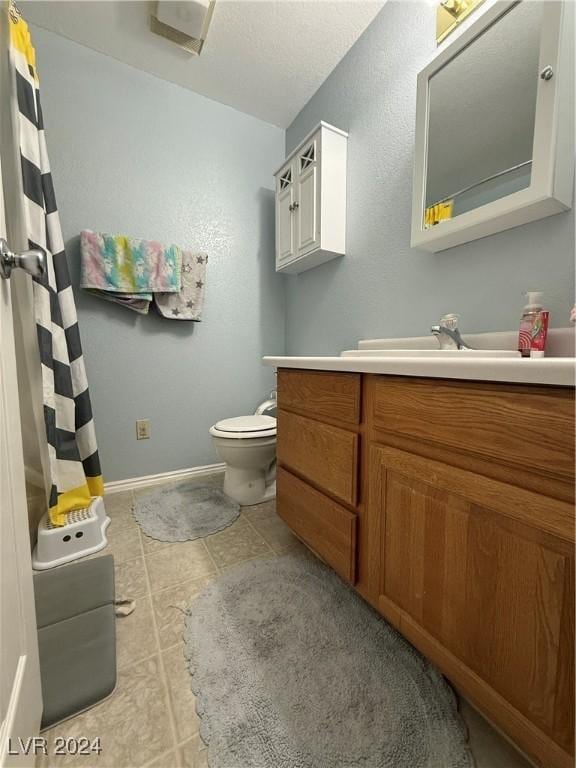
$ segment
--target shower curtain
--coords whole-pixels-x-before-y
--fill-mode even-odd
[[[44,422],[48,447],[49,480],[48,501],[50,520],[55,527],[65,524],[68,512],[88,506],[92,496],[103,496],[103,486],[87,379],[80,340],[77,317],[47,154],[34,50],[27,25],[16,6],[10,2],[10,58],[18,121],[17,128],[22,176],[22,210],[29,247],[42,249],[46,255],[47,267],[44,275],[33,282],[34,307],[42,376]]]

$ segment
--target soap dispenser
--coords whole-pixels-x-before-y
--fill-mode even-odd
[[[538,291],[530,291],[525,294],[527,299],[527,303],[524,307],[520,325],[518,344],[518,348],[523,357],[543,357],[545,352],[545,348],[548,326],[549,312],[543,309],[542,300],[542,293]]]

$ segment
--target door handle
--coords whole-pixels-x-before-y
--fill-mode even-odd
[[[289,210],[292,212],[297,209],[299,208],[299,203],[296,201],[289,206]]]
[[[34,277],[38,277],[44,274],[46,266],[46,260],[44,252],[38,249],[34,249],[17,254],[11,251],[6,240],[0,237],[0,276],[4,279],[9,279],[13,269],[18,268],[22,269]]]

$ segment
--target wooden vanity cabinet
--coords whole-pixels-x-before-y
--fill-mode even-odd
[[[550,768],[574,766],[574,392],[566,388],[467,382],[333,372],[279,370],[278,479],[278,512],[304,542],[346,579],[448,677],[456,687],[538,764]]]

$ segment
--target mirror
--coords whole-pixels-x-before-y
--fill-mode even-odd
[[[425,226],[433,226],[444,215],[451,218],[519,190],[530,186],[539,67],[540,33],[543,10],[543,2],[520,2],[430,78]]]
[[[573,68],[574,42],[570,33],[574,3],[542,0],[497,1],[455,40],[448,44],[418,76],[416,139],[411,245],[437,251],[568,209],[571,205],[574,151],[573,98]]]

